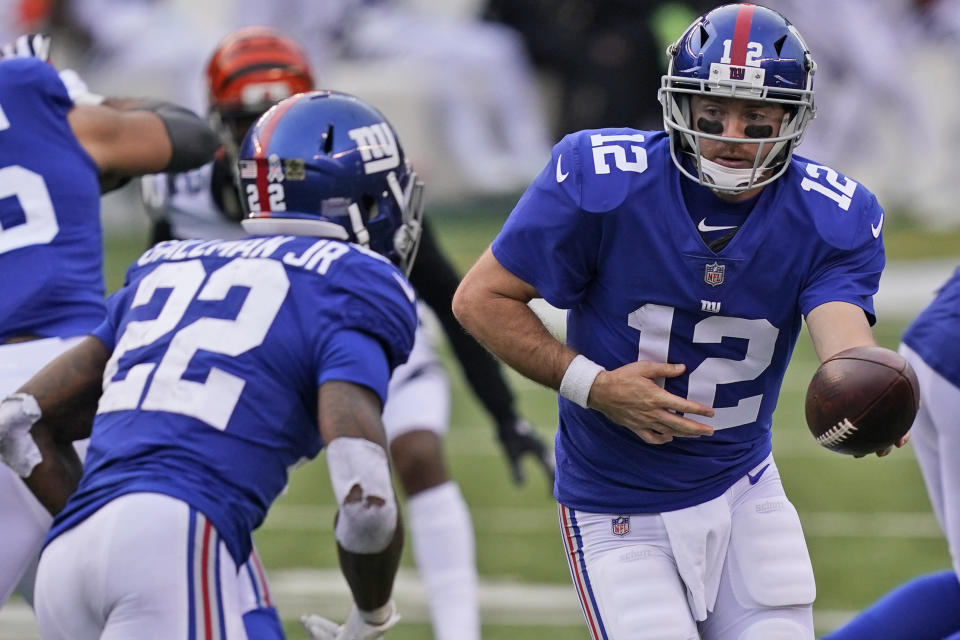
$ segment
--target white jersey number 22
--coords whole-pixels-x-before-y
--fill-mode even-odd
[[[97,413],[137,409],[171,412],[194,417],[220,430],[225,429],[246,383],[244,379],[212,366],[204,383],[181,379],[197,350],[236,356],[261,345],[285,298],[290,285],[283,266],[277,261],[266,259],[235,259],[213,272],[205,284],[206,272],[200,261],[172,262],[161,264],[141,280],[131,304],[131,309],[147,304],[158,289],[171,289],[170,294],[156,318],[128,323],[113,352],[104,372],[105,387]],[[123,380],[114,380],[122,356],[129,351],[152,344],[175,329],[193,301],[223,300],[233,287],[245,287],[250,289],[235,319],[201,317],[178,330],[171,339],[159,364],[150,362],[133,365]],[[144,389],[152,372],[153,376],[144,396]]]

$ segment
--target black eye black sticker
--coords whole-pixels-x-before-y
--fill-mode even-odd
[[[745,135],[750,138],[767,138],[772,137],[772,126],[768,125],[747,125],[744,130]]]
[[[718,121],[708,119],[704,117],[700,117],[697,121],[697,127],[702,132],[714,135],[719,135],[723,133],[723,124]]]

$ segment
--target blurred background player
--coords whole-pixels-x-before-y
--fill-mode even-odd
[[[162,170],[185,170],[207,163],[216,147],[216,137],[203,120],[185,109],[159,101],[106,99],[90,93],[73,72],[57,72],[46,60],[51,45],[46,37],[34,35],[20,38],[6,49],[0,64],[0,268],[4,283],[0,306],[0,394],[10,393],[49,361],[96,327],[105,316],[100,209],[100,193],[123,183],[130,176]],[[0,604],[4,603],[29,566],[34,563],[51,521],[50,516],[9,469],[1,468],[0,479]]]
[[[432,143],[427,148],[410,151],[425,176],[431,176],[431,189],[457,199],[470,195],[515,194],[540,171],[551,147],[546,112],[527,51],[519,33],[503,24],[478,19],[478,2],[417,3],[406,0],[288,0],[282,3],[234,0],[234,15],[244,24],[271,25],[304,44],[324,83],[360,95],[378,96],[385,105],[391,100],[395,125],[406,131],[408,123]],[[396,117],[407,118],[406,123],[396,122]]]
[[[825,636],[824,640],[898,640],[908,638],[912,640],[960,640],[960,473],[960,428],[957,418],[960,413],[960,269],[940,289],[935,299],[919,315],[903,334],[900,352],[911,364],[916,372],[920,386],[920,408],[911,430],[911,440],[936,518],[947,540],[954,569],[918,577],[894,589],[842,627]]]
[[[147,628],[152,636],[245,638],[235,573],[249,555],[251,535],[287,482],[289,468],[325,448],[333,491],[339,507],[334,524],[339,558],[355,604],[338,638],[379,638],[398,618],[390,595],[402,548],[402,530],[380,415],[391,371],[411,352],[417,320],[415,295],[401,272],[409,269],[419,240],[422,184],[406,160],[395,134],[380,112],[350,95],[314,92],[297,95],[282,103],[249,134],[241,151],[243,192],[270,197],[249,198],[248,240],[173,241],[150,248],[129,270],[126,285],[109,299],[107,317],[97,329],[0,404],[0,450],[49,510],[59,511],[37,569],[36,609],[42,637],[52,640],[140,637]],[[69,441],[91,434],[90,448],[78,489],[70,495],[78,464]]]
[[[383,417],[397,474],[405,494],[415,562],[425,586],[436,638],[464,640],[479,637],[479,616],[473,532],[468,508],[456,483],[451,478],[444,463],[442,442],[449,425],[450,394],[447,376],[426,326],[421,322],[411,358],[394,372]],[[206,70],[210,118],[224,142],[213,162],[187,173],[146,176],[142,180],[144,204],[154,222],[153,241],[175,238],[235,238],[243,233],[239,221],[243,214],[236,187],[236,147],[247,130],[276,101],[314,86],[310,65],[298,44],[270,27],[244,27],[227,36],[213,52]],[[409,276],[421,300],[421,314],[435,313],[449,340],[471,387],[493,419],[516,484],[524,482],[523,458],[531,456],[551,475],[552,453],[526,421],[516,414],[513,395],[496,360],[460,327],[449,309],[459,278],[425,221],[418,257]]]
[[[668,50],[668,70],[659,93],[666,132],[611,128],[570,134],[554,147],[553,164],[528,188],[493,243],[466,275],[454,299],[455,312],[466,328],[520,373],[559,391],[556,496],[569,569],[592,638],[813,639],[814,575],[798,513],[785,494],[770,442],[773,413],[804,317],[818,358],[823,361],[845,348],[873,344],[874,300],[885,258],[881,232],[883,212],[872,193],[831,169],[792,154],[814,114],[814,60],[796,29],[779,13],[749,2],[719,6],[695,20]],[[536,296],[568,311],[566,345],[553,337],[526,304]]]

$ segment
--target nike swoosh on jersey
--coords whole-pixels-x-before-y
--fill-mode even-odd
[[[562,183],[569,175],[569,172],[563,172],[561,166],[562,158],[562,154],[559,154],[556,169],[556,179],[558,183]]]
[[[871,225],[871,230],[874,237],[877,238],[879,237],[882,228],[884,217],[884,213],[881,213],[880,219],[876,225],[877,226]]]
[[[697,227],[700,232],[704,233],[708,232],[715,231],[727,230],[736,228],[736,225],[728,226],[712,226],[706,224],[706,219],[704,218],[699,222]]]
[[[756,485],[759,480],[769,466],[770,466],[769,463],[754,474],[747,473],[748,478],[750,485]]]

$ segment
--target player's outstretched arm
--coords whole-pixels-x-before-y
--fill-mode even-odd
[[[23,477],[29,488],[52,514],[58,513],[79,482],[81,467],[72,442],[89,436],[100,394],[104,369],[110,354],[97,338],[88,337],[49,363],[15,393],[0,403],[0,457]]]
[[[840,301],[832,301],[820,305],[811,310],[806,317],[807,328],[819,360],[823,362],[840,352],[857,346],[876,346],[876,341],[864,311],[856,305]],[[895,444],[897,448],[903,447],[909,440],[909,432]],[[876,455],[882,457],[892,452],[891,448],[877,450]]]
[[[67,69],[59,73],[75,105],[68,115],[69,122],[78,140],[100,169],[102,191],[106,192],[124,184],[129,177],[164,171],[183,171],[198,167],[210,161],[219,144],[217,135],[204,120],[184,107],[157,100],[134,98],[104,98],[90,92],[85,84],[74,71]],[[52,39],[46,34],[32,33],[22,35],[13,41],[0,46],[0,58],[29,57],[48,61]]]
[[[465,276],[454,298],[454,313],[463,326],[491,351],[520,373],[537,382],[559,390],[568,368],[577,354],[553,337],[527,303],[537,295],[536,290],[502,266],[488,249]],[[711,435],[714,430],[677,413],[713,416],[712,409],[669,393],[655,383],[653,379],[680,375],[683,366],[663,363],[639,362],[629,364],[612,371],[600,371],[586,395],[586,405],[603,413],[613,421],[632,430],[649,443],[660,444],[678,436]]]
[[[876,342],[865,313],[860,307],[847,302],[834,301],[822,304],[811,310],[806,317],[807,328],[817,355],[821,363],[843,350],[859,346],[875,346]]]
[[[397,614],[390,596],[403,548],[403,529],[398,505],[392,483],[386,447],[386,438],[380,417],[381,405],[379,397],[369,388],[348,382],[333,380],[321,385],[318,395],[318,419],[322,439],[324,443],[333,491],[338,503],[338,511],[334,526],[341,569],[351,590],[359,618],[370,626],[377,627],[387,624]]]
[[[103,104],[76,104],[68,115],[69,122],[78,140],[97,165],[107,190],[123,179],[138,175],[168,171],[180,172],[200,166],[210,161],[219,144],[217,136],[205,121],[187,109],[165,102],[153,100],[108,98]]]

